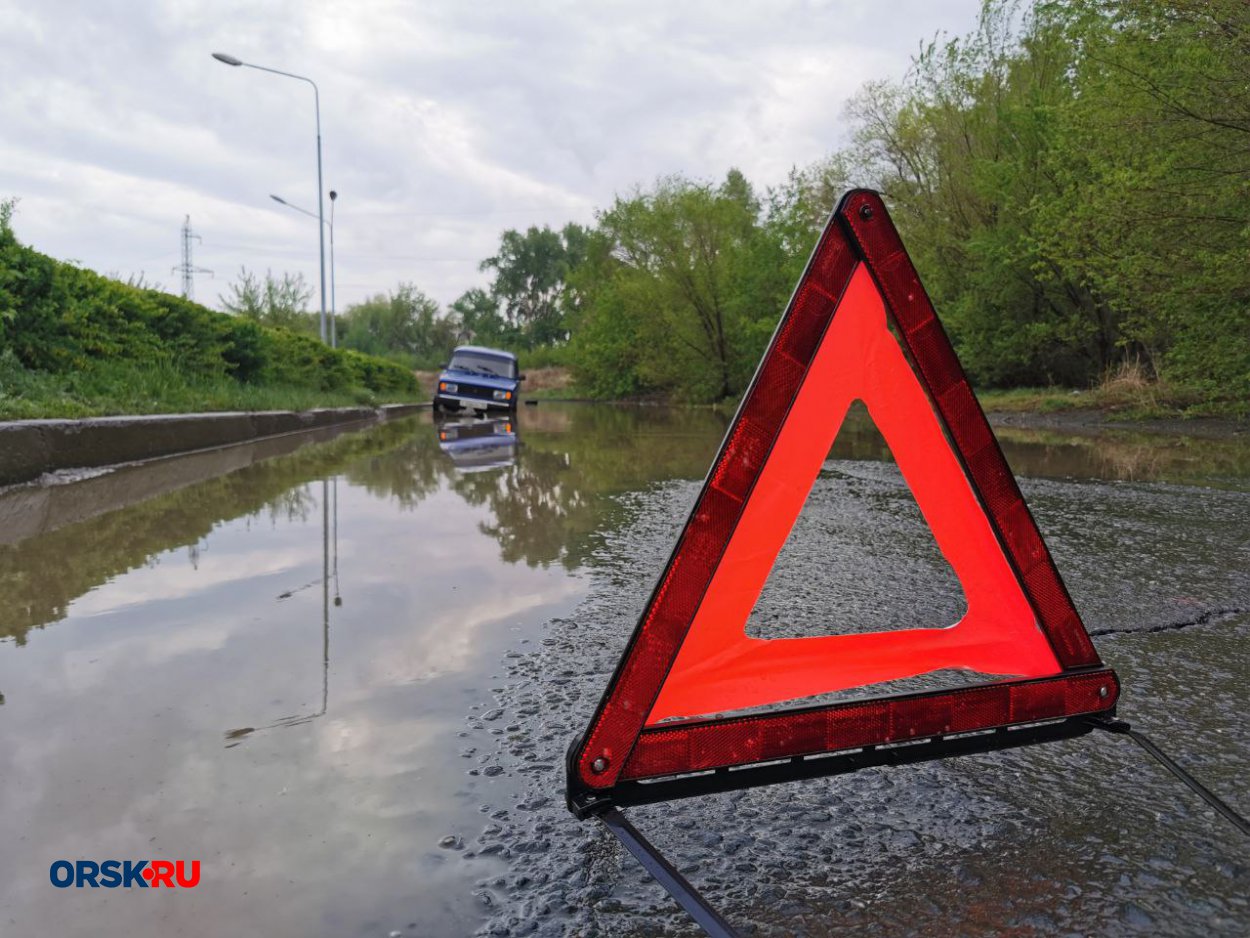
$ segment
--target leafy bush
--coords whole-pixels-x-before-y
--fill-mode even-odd
[[[90,394],[93,374],[107,387],[123,372],[132,383],[141,372],[162,377],[163,382],[188,386],[228,378],[240,384],[331,392],[417,393],[416,377],[402,365],[350,350],[331,349],[314,338],[282,328],[268,328],[248,319],[215,312],[198,304],[156,290],[136,288],[46,256],[18,243],[9,224],[13,203],[4,203],[0,212],[0,346],[9,379],[38,384],[44,374]]]

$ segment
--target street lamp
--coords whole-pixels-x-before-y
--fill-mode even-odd
[[[330,327],[330,345],[337,348],[335,271],[334,248],[334,208],[338,193],[334,190],[330,190],[329,195],[331,203],[331,216],[329,221],[322,223],[328,225],[330,236],[330,286],[331,302],[329,323]],[[317,220],[318,215],[291,203],[280,196],[271,193],[270,198],[276,202]]]
[[[330,237],[330,272],[331,306],[330,331],[332,347],[337,347],[336,322],[336,311],[334,249],[334,223],[335,203],[337,199],[337,194],[336,190],[329,190],[329,196],[331,203],[331,209],[329,225]]]
[[[326,302],[325,239],[323,202],[322,155],[319,107],[319,91],[316,83],[307,77],[267,67],[244,62],[236,57],[220,52],[214,52],[211,57],[227,65],[235,67],[243,66],[307,82],[313,87],[315,99],[318,189],[318,218],[322,223],[319,228],[320,300],[320,337],[323,342],[327,340]]]

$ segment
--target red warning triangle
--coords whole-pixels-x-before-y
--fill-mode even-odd
[[[569,753],[569,792],[603,795],[622,783],[959,734],[1113,711],[1119,688],[1114,673],[1102,666],[878,194],[858,189],[844,196],[827,226],[728,433],[680,538],[585,735]],[[762,640],[746,636],[745,625],[850,407],[862,400],[885,440],[967,599],[967,613],[950,627]],[[883,697],[887,683],[952,668],[988,676],[983,684],[945,691]],[[813,706],[811,698],[862,687],[863,700]]]

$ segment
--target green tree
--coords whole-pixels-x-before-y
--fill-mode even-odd
[[[719,187],[675,177],[662,180],[653,191],[618,200],[599,216],[597,232],[589,243],[588,260],[571,283],[583,302],[574,337],[580,378],[599,393],[669,391],[697,400],[719,400],[741,392],[783,307],[787,290],[784,252],[778,240],[760,224],[761,207],[745,177],[734,169]]]
[[[1073,78],[1076,94],[1062,115],[1060,144],[1051,154],[1049,170],[1060,182],[1058,198],[1038,207],[1042,248],[1065,275],[1090,285],[1114,311],[1121,330],[1118,347],[1164,376],[1211,396],[1247,401],[1250,391],[1250,202],[1250,6],[1240,0],[1086,0],[1063,7],[1045,7],[1081,55]]]
[[[1074,100],[1073,76],[1079,53],[1053,18],[1013,2],[987,1],[977,28],[971,35],[924,47],[903,84],[869,83],[852,102],[850,115],[857,126],[854,143],[868,177],[888,197],[909,249],[974,379],[987,384],[1087,383],[1116,356],[1120,333],[1114,309],[1084,281],[1055,263],[1039,242],[1037,208],[1057,198],[1058,181],[1050,168],[1061,116]]]
[[[784,259],[786,280],[791,284],[797,283],[818,238],[842,194],[854,186],[856,181],[866,177],[853,162],[849,152],[837,152],[803,169],[792,168],[785,183],[769,190],[764,224]]]
[[[457,326],[458,340],[486,345],[506,343],[514,339],[513,330],[500,313],[500,304],[497,298],[487,291],[480,288],[471,288],[452,303],[449,310]]]
[[[855,131],[853,146],[833,156],[833,177],[849,166],[854,178],[882,190],[937,307],[974,379],[986,384],[1088,384],[1128,359],[1201,394],[1244,402],[1250,397],[1250,216],[1250,6],[1242,0],[986,0],[977,29],[968,36],[926,46],[900,83],[874,82],[864,87],[848,109]],[[791,247],[814,214],[806,209],[824,168],[796,173],[769,204],[784,241]]]
[[[245,267],[241,267],[238,279],[228,287],[228,294],[220,297],[223,308],[228,312],[271,327],[281,327],[308,334],[319,334],[319,324],[317,317],[307,311],[307,306],[312,297],[312,290],[306,283],[302,274],[283,273],[279,279],[267,270],[263,281]]]
[[[378,295],[349,307],[342,317],[342,345],[370,354],[394,356],[414,365],[431,367],[446,359],[457,340],[456,326],[452,321],[440,315],[438,304],[412,284],[401,283],[394,292]]]
[[[0,199],[0,326],[16,317],[18,303],[15,288],[19,278],[18,263],[22,253],[12,228],[12,219],[16,209],[17,198]],[[0,338],[5,334],[5,330],[0,327]],[[4,346],[0,346],[1,353]]]
[[[498,254],[481,262],[480,269],[495,271],[490,293],[499,301],[509,325],[513,326],[524,343],[531,347],[556,344],[566,339],[565,314],[567,277],[585,258],[589,233],[581,226],[570,222],[559,233],[546,226],[540,229],[532,226],[523,234],[511,229],[503,233]]]

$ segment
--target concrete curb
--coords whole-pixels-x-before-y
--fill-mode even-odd
[[[58,419],[0,422],[0,485],[14,485],[35,480],[45,473],[64,469],[95,468],[190,452],[330,426],[394,419],[429,408],[429,404],[392,404],[378,408],[360,407],[292,411],[234,412],[110,417],[69,420]]]

